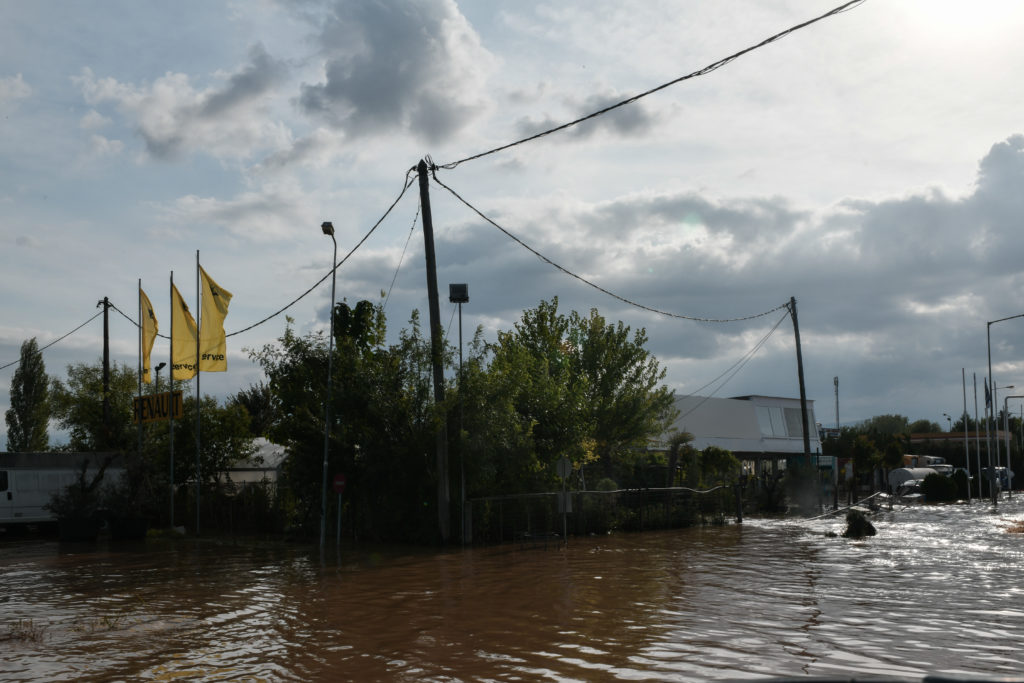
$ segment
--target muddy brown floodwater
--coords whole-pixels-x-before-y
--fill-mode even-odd
[[[874,520],[879,535],[862,541],[824,536],[845,526],[837,519],[772,521],[748,520],[741,525],[571,539],[567,547],[525,548],[513,545],[441,551],[395,548],[331,550],[323,561],[315,548],[218,539],[150,540],[136,545],[67,546],[30,538],[0,543],[0,680],[302,680],[745,680],[776,676],[922,676],[927,673],[1013,678],[1024,673],[1024,535],[1006,531],[1024,517],[1024,495],[993,510],[990,505],[923,507],[880,513]]]

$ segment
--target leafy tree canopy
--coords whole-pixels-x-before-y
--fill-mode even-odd
[[[51,383],[52,412],[61,428],[69,432],[70,439],[67,450],[83,452],[133,450],[137,445],[137,428],[132,424],[133,414],[133,398],[136,394],[138,385],[137,371],[124,364],[112,364],[110,368],[108,401],[110,410],[108,423],[104,425],[103,406],[103,367],[101,361],[93,364],[78,363],[67,366],[67,382],[54,378]]]
[[[42,355],[39,349],[35,337],[21,344],[20,362],[12,377],[10,392],[10,407],[5,414],[8,441],[7,450],[11,452],[37,452],[46,451],[49,445],[48,426],[50,415],[50,402],[48,382]]]

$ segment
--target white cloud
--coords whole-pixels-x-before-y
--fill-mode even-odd
[[[320,41],[324,55],[324,80],[317,84],[303,84],[298,102],[303,111],[352,136],[406,132],[432,143],[445,140],[468,125],[489,108],[483,87],[494,65],[494,57],[481,45],[480,38],[452,0],[435,0],[413,3],[368,3],[349,0],[337,0],[322,27]]]
[[[91,135],[91,150],[94,157],[102,157],[117,156],[123,151],[124,145],[122,141],[114,139],[109,139],[97,134]]]
[[[145,144],[148,154],[159,159],[172,159],[189,152],[201,151],[220,158],[249,159],[259,150],[279,149],[288,145],[289,131],[284,125],[267,117],[268,102],[287,71],[284,63],[271,57],[258,43],[250,49],[249,61],[233,74],[221,74],[219,86],[197,89],[188,75],[180,73],[167,73],[150,84],[138,86],[122,83],[110,77],[99,78],[87,67],[73,81],[81,90],[87,103],[95,105],[111,102],[134,123]]]
[[[33,91],[30,85],[25,82],[21,73],[14,76],[0,78],[0,107],[18,100],[27,98],[31,95]]]
[[[295,226],[315,225],[315,218],[308,215],[299,196],[291,193],[285,189],[272,189],[264,188],[259,191],[247,192],[230,199],[222,199],[192,195],[182,197],[163,209],[165,220],[180,225],[203,226],[216,226],[237,237],[258,242],[273,241],[283,239],[294,233]]]
[[[80,119],[79,125],[82,129],[91,130],[102,128],[111,124],[111,119],[101,114],[94,109],[92,109]]]

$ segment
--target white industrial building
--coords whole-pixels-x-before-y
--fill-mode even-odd
[[[670,431],[650,447],[655,450],[667,450],[669,437],[674,433],[684,431],[693,435],[692,447],[701,450],[712,445],[730,451],[754,472],[760,473],[767,467],[777,468],[788,458],[805,454],[800,399],[755,395],[728,398],[719,398],[700,396],[676,397],[675,406],[679,414]],[[821,447],[813,409],[813,401],[807,400],[807,407],[811,456],[820,453]]]

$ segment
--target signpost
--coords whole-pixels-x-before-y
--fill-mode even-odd
[[[560,507],[563,518],[563,543],[567,544],[567,514],[571,509],[571,502],[566,490],[567,479],[572,474],[572,463],[567,457],[562,456],[557,463],[557,472],[562,481],[563,486],[560,498]]]
[[[140,396],[133,399],[133,424],[157,421],[168,420],[173,409],[173,420],[181,419],[183,415],[183,404],[182,391],[177,390],[172,392],[168,392]]]
[[[336,543],[336,546],[340,548],[341,509],[342,499],[342,494],[344,493],[347,482],[346,474],[341,473],[336,473],[333,479],[333,490],[338,494],[337,507]]]

